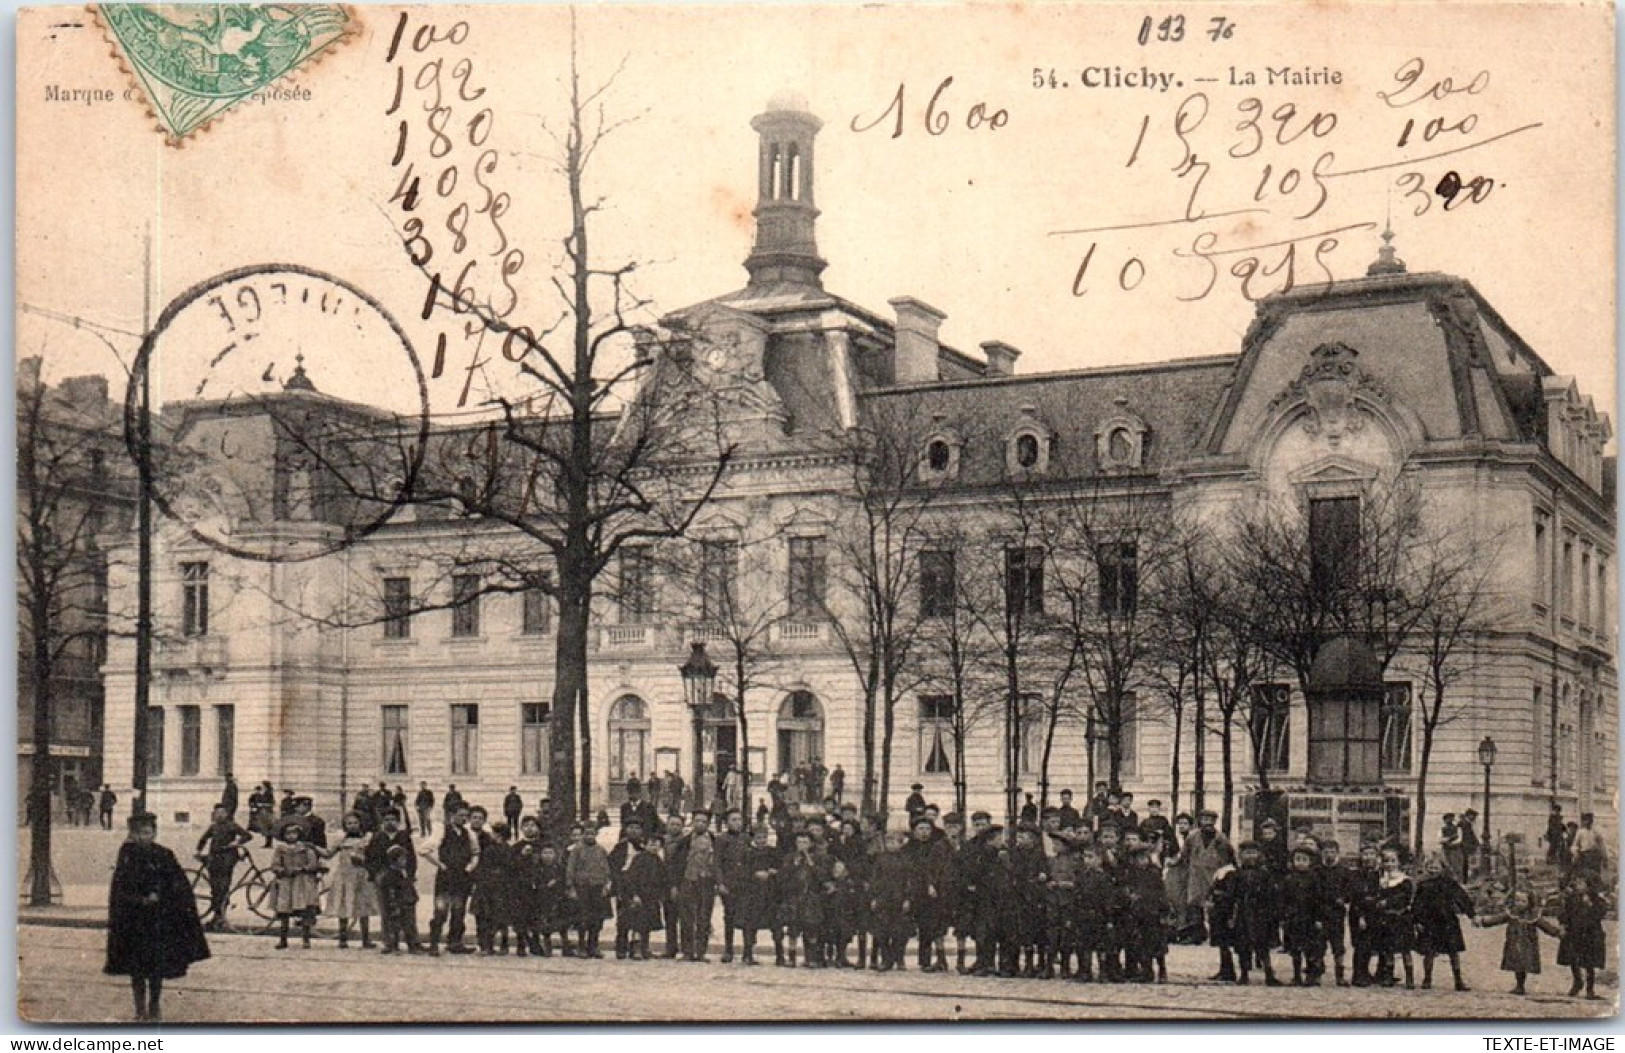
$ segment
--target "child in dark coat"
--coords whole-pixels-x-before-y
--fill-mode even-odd
[[[1594,880],[1587,872],[1575,872],[1559,909],[1559,921],[1562,927],[1562,936],[1558,947],[1557,964],[1569,966],[1572,975],[1571,998],[1580,995],[1583,980],[1587,999],[1595,1000],[1599,997],[1595,992],[1595,971],[1606,966],[1606,940],[1602,924],[1610,909],[1608,899],[1594,888]]]
[[[793,967],[797,963],[796,940],[801,939],[805,968],[823,967],[820,944],[825,918],[824,903],[826,894],[827,860],[813,849],[812,836],[804,830],[794,835],[794,846],[782,870],[783,883],[784,929],[789,941],[788,965]]]
[[[513,865],[514,855],[508,840],[508,827],[503,821],[492,824],[489,834],[482,835],[479,859],[473,874],[474,881],[471,904],[476,923],[477,942],[481,956],[490,956],[495,953],[507,954],[509,946],[509,928],[513,921],[510,910],[514,896]]]
[[[566,864],[557,846],[544,842],[539,851],[539,861],[533,878],[535,890],[533,925],[540,942],[533,952],[549,958],[552,953],[552,933],[559,934],[561,953],[567,958],[575,953],[570,940],[570,931],[574,924],[575,916],[569,894]]]
[[[860,900],[865,893],[843,861],[839,859],[832,859],[826,884],[822,956],[826,963],[838,968],[852,968],[852,963],[847,954],[847,949],[858,930]]]
[[[1412,917],[1415,925],[1416,947],[1423,960],[1422,989],[1431,989],[1434,960],[1441,953],[1449,958],[1457,992],[1469,990],[1462,977],[1460,956],[1466,949],[1457,915],[1473,915],[1474,906],[1471,898],[1457,881],[1455,875],[1439,856],[1433,856],[1426,863],[1422,880],[1418,881],[1412,907]]]
[[[1398,982],[1393,969],[1396,956],[1402,959],[1406,989],[1415,987],[1411,954],[1414,944],[1414,927],[1412,908],[1415,895],[1415,882],[1400,869],[1399,849],[1389,847],[1381,850],[1380,869],[1365,914],[1371,948],[1379,962],[1377,982],[1385,986],[1392,986]]]
[[[764,929],[769,932],[774,947],[776,964],[785,965],[783,934],[779,920],[782,852],[769,844],[769,826],[763,822],[752,829],[750,844],[742,861],[739,888],[735,890],[735,919],[743,934],[743,965],[756,965],[755,948],[757,932]]]
[[[1283,945],[1292,960],[1293,986],[1318,986],[1323,973],[1326,942],[1324,925],[1328,911],[1327,902],[1334,894],[1322,869],[1317,866],[1316,849],[1301,845],[1291,853],[1288,873],[1281,880],[1281,898]]]
[[[1529,975],[1539,975],[1542,969],[1539,935],[1541,931],[1554,936],[1561,935],[1562,930],[1556,919],[1544,916],[1541,904],[1531,889],[1523,887],[1511,894],[1503,910],[1475,919],[1474,925],[1489,927],[1503,924],[1507,926],[1500,969],[1514,974],[1515,984],[1511,994],[1526,995],[1525,983]]]
[[[1270,956],[1279,932],[1279,886],[1275,873],[1266,867],[1260,847],[1255,842],[1244,842],[1239,849],[1240,866],[1228,877],[1232,884],[1229,897],[1231,916],[1224,927],[1231,934],[1237,954],[1238,984],[1249,984],[1251,970],[1255,965],[1262,968],[1267,986],[1281,986],[1274,972]]]
[[[1093,962],[1097,955],[1101,956],[1104,979],[1104,956],[1111,916],[1116,910],[1117,888],[1102,866],[1100,852],[1092,845],[1081,848],[1079,855],[1080,868],[1074,877],[1075,886],[1072,898],[1074,935],[1079,965],[1075,977],[1079,982],[1090,982],[1094,979]]]
[[[1169,909],[1166,887],[1148,846],[1142,845],[1131,850],[1120,873],[1118,883],[1122,904],[1119,916],[1124,922],[1125,936],[1119,941],[1125,953],[1125,967],[1129,981],[1141,983],[1167,983],[1166,955],[1168,950],[1166,922]]]
[[[900,852],[909,835],[901,831],[895,831],[887,835],[887,849],[875,858],[874,871],[869,890],[871,923],[876,959],[873,968],[878,971],[901,970],[906,969],[904,953],[912,928],[908,896],[911,880],[910,868]]]
[[[414,859],[410,848],[399,844],[387,847],[385,868],[378,874],[377,882],[382,920],[382,954],[398,954],[400,944],[404,941],[410,954],[418,954],[424,951],[418,932],[416,915],[419,897],[413,873]]]

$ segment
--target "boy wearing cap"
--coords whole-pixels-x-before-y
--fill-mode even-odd
[[[377,880],[382,918],[382,954],[397,954],[402,940],[406,943],[409,953],[418,954],[423,952],[417,929],[416,906],[419,898],[414,880],[415,858],[408,845],[391,844],[384,853],[385,865]]]
[[[453,954],[468,954],[473,950],[465,945],[467,905],[472,891],[471,871],[479,855],[479,842],[477,833],[469,828],[470,811],[467,807],[459,805],[450,812],[448,824],[434,855],[423,857],[437,867],[434,883],[434,908],[430,928],[430,954],[438,956],[442,933],[448,935],[447,952]]]

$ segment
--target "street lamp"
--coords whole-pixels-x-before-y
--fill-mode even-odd
[[[1492,736],[1486,735],[1477,748],[1478,759],[1484,770],[1484,805],[1483,832],[1480,843],[1481,857],[1481,869],[1487,878],[1491,874],[1491,807],[1490,788],[1491,772],[1497,753],[1497,748]]]
[[[703,642],[695,641],[685,662],[677,667],[683,682],[686,702],[690,710],[693,724],[692,740],[694,749],[693,792],[697,803],[702,801],[700,787],[703,781],[702,736],[702,719],[707,707],[711,705],[713,699],[718,667],[708,656]]]

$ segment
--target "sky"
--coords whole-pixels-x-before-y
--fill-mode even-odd
[[[985,5],[978,7],[585,8],[578,19],[579,58],[587,87],[611,82],[601,101],[614,130],[592,157],[594,256],[609,268],[635,262],[626,282],[651,317],[743,286],[756,192],[756,135],[748,123],[780,89],[799,91],[823,122],[813,163],[825,288],[886,316],[889,298],[913,295],[947,313],[942,340],[972,354],[988,339],[1015,345],[1022,373],[1237,352],[1258,298],[1279,285],[1358,277],[1376,256],[1385,222],[1408,268],[1468,278],[1546,361],[1614,413],[1613,32],[1602,9],[1529,5],[1186,5],[1185,24],[1143,23],[1139,6]],[[24,11],[18,30],[18,351],[45,354],[47,375],[123,374],[145,322],[198,283],[248,264],[294,263],[338,278],[392,315],[429,376],[441,334],[448,349],[428,388],[435,413],[477,412],[485,394],[522,387],[491,344],[477,350],[449,311],[421,320],[427,273],[476,261],[469,287],[537,333],[552,325],[566,194],[555,164],[568,84],[570,27],[563,8],[413,8],[394,62],[387,59],[398,11],[362,6],[356,37],[277,83],[284,96],[244,103],[177,147],[166,145],[92,19],[76,7]],[[257,359],[241,380],[287,377],[297,350],[322,391],[387,404],[413,404],[410,362],[381,360],[378,319],[357,317],[373,351],[348,351],[342,330],[266,317],[266,327],[305,336]],[[171,335],[156,354],[163,399],[195,389],[212,355]],[[436,260],[421,270],[406,257],[403,223],[421,219]],[[437,90],[455,144],[441,156],[423,104]],[[412,214],[395,199],[406,163],[423,182]],[[52,90],[105,89],[108,101],[54,102]],[[204,331],[202,298],[174,330]],[[471,239],[458,254],[449,222]],[[468,380],[476,353],[494,360]]]

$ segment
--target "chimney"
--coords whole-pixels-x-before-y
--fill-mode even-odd
[[[888,301],[896,313],[894,352],[894,381],[899,384],[929,383],[940,379],[938,358],[939,350],[938,331],[946,316],[935,308],[911,297],[898,297]]]
[[[1015,372],[1015,363],[1021,353],[1019,349],[1001,341],[987,341],[980,345],[987,361],[986,376],[1012,376]]]
[[[80,409],[97,409],[105,407],[108,402],[108,380],[104,375],[94,374],[63,379],[59,386],[59,392],[64,401]]]
[[[29,391],[38,387],[41,381],[42,369],[42,357],[37,355],[24,357],[18,360],[18,391]]]

